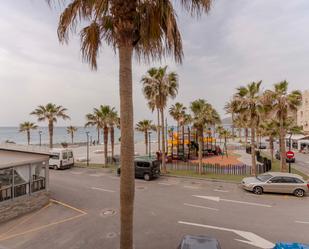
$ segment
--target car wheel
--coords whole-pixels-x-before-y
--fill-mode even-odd
[[[253,193],[258,194],[256,195],[261,195],[263,192],[263,188],[259,186],[257,186],[253,188]]]
[[[53,168],[55,170],[57,170],[58,169],[57,165],[54,165]]]
[[[144,179],[145,181],[149,181],[150,179],[150,175],[148,174],[144,174]]]
[[[303,197],[305,195],[305,191],[302,189],[297,189],[294,191],[294,195],[298,197]]]

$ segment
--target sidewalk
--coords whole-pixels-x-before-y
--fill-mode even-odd
[[[234,152],[237,154],[241,155],[240,156],[239,160],[245,164],[250,166],[252,165],[251,154],[247,154],[245,150],[235,150]]]

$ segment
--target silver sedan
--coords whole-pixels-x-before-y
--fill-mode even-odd
[[[256,194],[262,194],[263,192],[282,193],[293,194],[298,197],[304,197],[305,193],[309,191],[309,183],[305,181],[302,177],[296,174],[276,172],[269,172],[260,175],[256,177],[247,177],[242,180],[242,187],[246,190],[251,191]]]

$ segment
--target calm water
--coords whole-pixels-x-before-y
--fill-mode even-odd
[[[18,127],[0,127],[0,144],[7,140],[12,141],[18,144],[27,144],[27,136],[25,132],[20,133]],[[86,131],[89,131],[89,135],[91,140],[97,140],[97,130],[93,127],[86,128],[82,127],[78,127],[77,131],[74,135],[74,143],[86,142],[87,138]],[[63,142],[71,143],[71,138],[69,134],[67,134],[66,127],[54,127],[54,133],[53,140],[55,144]],[[48,127],[40,127],[36,130],[31,131],[31,144],[39,144],[39,131],[42,131],[41,140],[42,138],[42,144],[48,144],[49,142],[48,131]],[[135,132],[134,136],[135,138],[135,142],[143,141],[144,137],[143,133]],[[120,130],[115,129],[115,142],[118,143],[120,135]],[[103,135],[101,130],[100,137],[100,142],[103,142]]]

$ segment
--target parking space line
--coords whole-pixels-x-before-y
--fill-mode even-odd
[[[219,192],[228,193],[230,191],[226,190],[215,189],[212,191]]]
[[[191,189],[199,189],[199,187],[192,186],[186,185],[185,184],[184,188]]]
[[[160,185],[171,186],[173,184],[167,183],[163,183],[159,182],[158,184]]]
[[[18,226],[22,225],[23,224],[27,221],[31,219],[32,217],[36,215],[50,206],[51,206],[51,203],[49,203],[42,208],[36,212],[22,220],[23,221],[19,222],[11,227],[10,229],[0,235],[0,239],[1,238],[6,234],[10,233],[12,231]]]
[[[207,207],[205,206],[196,205],[187,203],[184,203],[185,206],[193,207],[205,209],[216,211],[219,211],[219,209]]]
[[[51,205],[51,203],[56,203],[63,206],[73,210],[79,213],[78,215],[54,222],[44,225],[40,226],[36,228],[30,229],[20,233],[15,234],[2,237],[1,235],[0,240],[1,241],[2,241],[17,237],[23,235],[33,232],[42,230],[43,229],[66,222],[76,219],[83,216],[87,214],[86,212],[80,209],[76,208],[72,206],[57,200],[51,199],[49,204],[44,207],[40,210],[29,217],[25,220],[16,225],[19,225],[27,221],[32,217],[37,214],[44,209]]]
[[[96,190],[103,191],[104,192],[108,192],[112,193],[116,191],[112,190],[106,189],[95,187],[91,187],[91,189]]]
[[[309,221],[297,221],[299,220],[295,221],[295,223],[304,224],[309,224]]]

